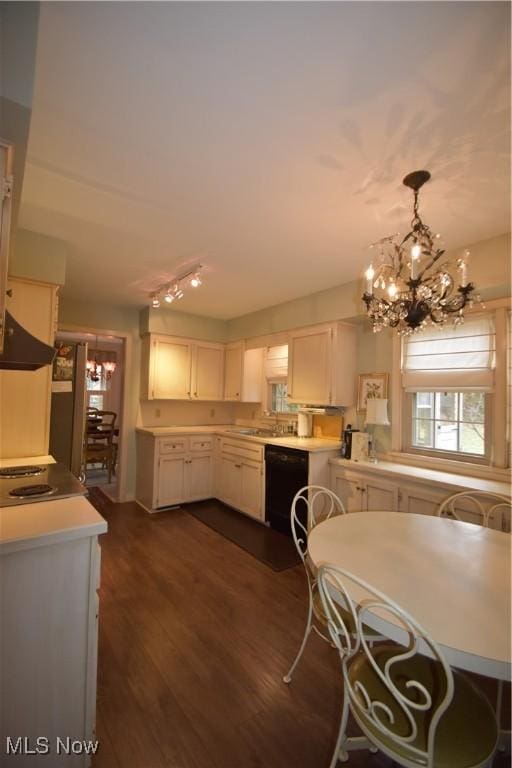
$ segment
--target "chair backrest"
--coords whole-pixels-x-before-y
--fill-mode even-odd
[[[404,757],[414,764],[432,767],[436,728],[442,715],[452,701],[454,686],[452,672],[437,644],[413,617],[383,593],[347,571],[325,563],[318,568],[318,586],[330,636],[339,651],[345,686],[353,715],[362,730],[374,744],[402,764]],[[397,641],[391,644],[369,646],[364,627],[383,628],[378,622],[392,622]],[[340,606],[351,615],[351,627],[346,626]],[[421,719],[422,737],[418,740],[418,715]],[[431,674],[432,664],[427,657],[437,662],[435,675]]]
[[[463,491],[454,494],[443,501],[439,507],[436,514],[441,517],[450,517],[461,521],[472,522],[497,529],[510,532],[512,502],[509,497],[499,494],[481,491]]]
[[[96,414],[97,416],[101,417],[101,422],[102,426],[108,426],[113,430],[115,426],[117,415],[115,412],[103,410],[98,410]]]
[[[345,509],[341,501],[335,493],[325,487],[316,485],[303,486],[295,495],[291,507],[291,526],[293,538],[298,552],[304,562],[307,555],[307,536],[314,526],[334,515],[345,513]]]

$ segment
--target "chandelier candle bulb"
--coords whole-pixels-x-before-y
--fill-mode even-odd
[[[370,267],[366,270],[365,274],[367,282],[367,293],[372,294],[373,292],[373,280],[375,273],[372,265],[370,265]]]

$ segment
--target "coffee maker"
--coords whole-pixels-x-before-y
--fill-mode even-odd
[[[341,454],[342,458],[349,459],[351,458],[352,450],[352,434],[360,431],[357,429],[352,429],[351,424],[348,424],[346,429],[342,433],[342,441]]]

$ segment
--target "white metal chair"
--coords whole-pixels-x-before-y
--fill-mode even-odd
[[[478,522],[484,526],[510,532],[510,527],[512,503],[510,498],[504,495],[481,491],[463,491],[454,494],[443,501],[437,510],[436,515],[442,517],[449,517],[468,522]]]
[[[504,495],[481,491],[464,491],[453,494],[443,501],[437,510],[437,516],[450,518],[462,521],[478,522],[484,527],[496,529],[506,532],[511,533],[512,499]],[[501,724],[501,719],[503,700],[503,681],[499,680],[497,685],[496,702],[495,710],[498,723]]]
[[[297,654],[288,672],[283,678],[284,683],[290,683],[294,671],[302,655],[310,635],[313,630],[327,642],[331,642],[316,625],[314,621],[326,628],[326,622],[317,588],[316,570],[308,555],[307,542],[308,533],[319,523],[335,515],[345,514],[344,506],[335,493],[325,487],[314,485],[304,487],[297,492],[292,502],[291,511],[291,526],[294,542],[305,569],[307,579],[309,600],[307,622],[303,638]],[[375,634],[371,633],[374,640],[380,638]]]
[[[486,698],[466,677],[450,668],[437,644],[409,614],[384,594],[348,572],[325,563],[318,570],[318,586],[330,636],[339,651],[344,683],[342,716],[331,767],[335,767],[338,760],[347,761],[349,749],[375,747],[406,768],[481,768],[490,764],[498,743],[498,727],[493,710]],[[377,619],[393,623],[397,641],[369,646],[363,631],[366,623]],[[346,731],[349,710],[365,736],[347,738]],[[347,611],[351,617],[350,627],[344,619]],[[340,610],[339,600],[345,608]]]

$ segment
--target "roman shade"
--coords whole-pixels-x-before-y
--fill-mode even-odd
[[[404,338],[402,364],[402,384],[405,389],[411,391],[452,390],[475,389],[492,391],[494,383],[495,340],[494,324],[491,314],[481,314],[468,316],[463,324],[456,326],[435,327],[431,326],[414,335]]]
[[[285,378],[288,374],[288,345],[286,344],[276,346],[272,346],[267,348],[265,359],[265,375],[266,379]]]

